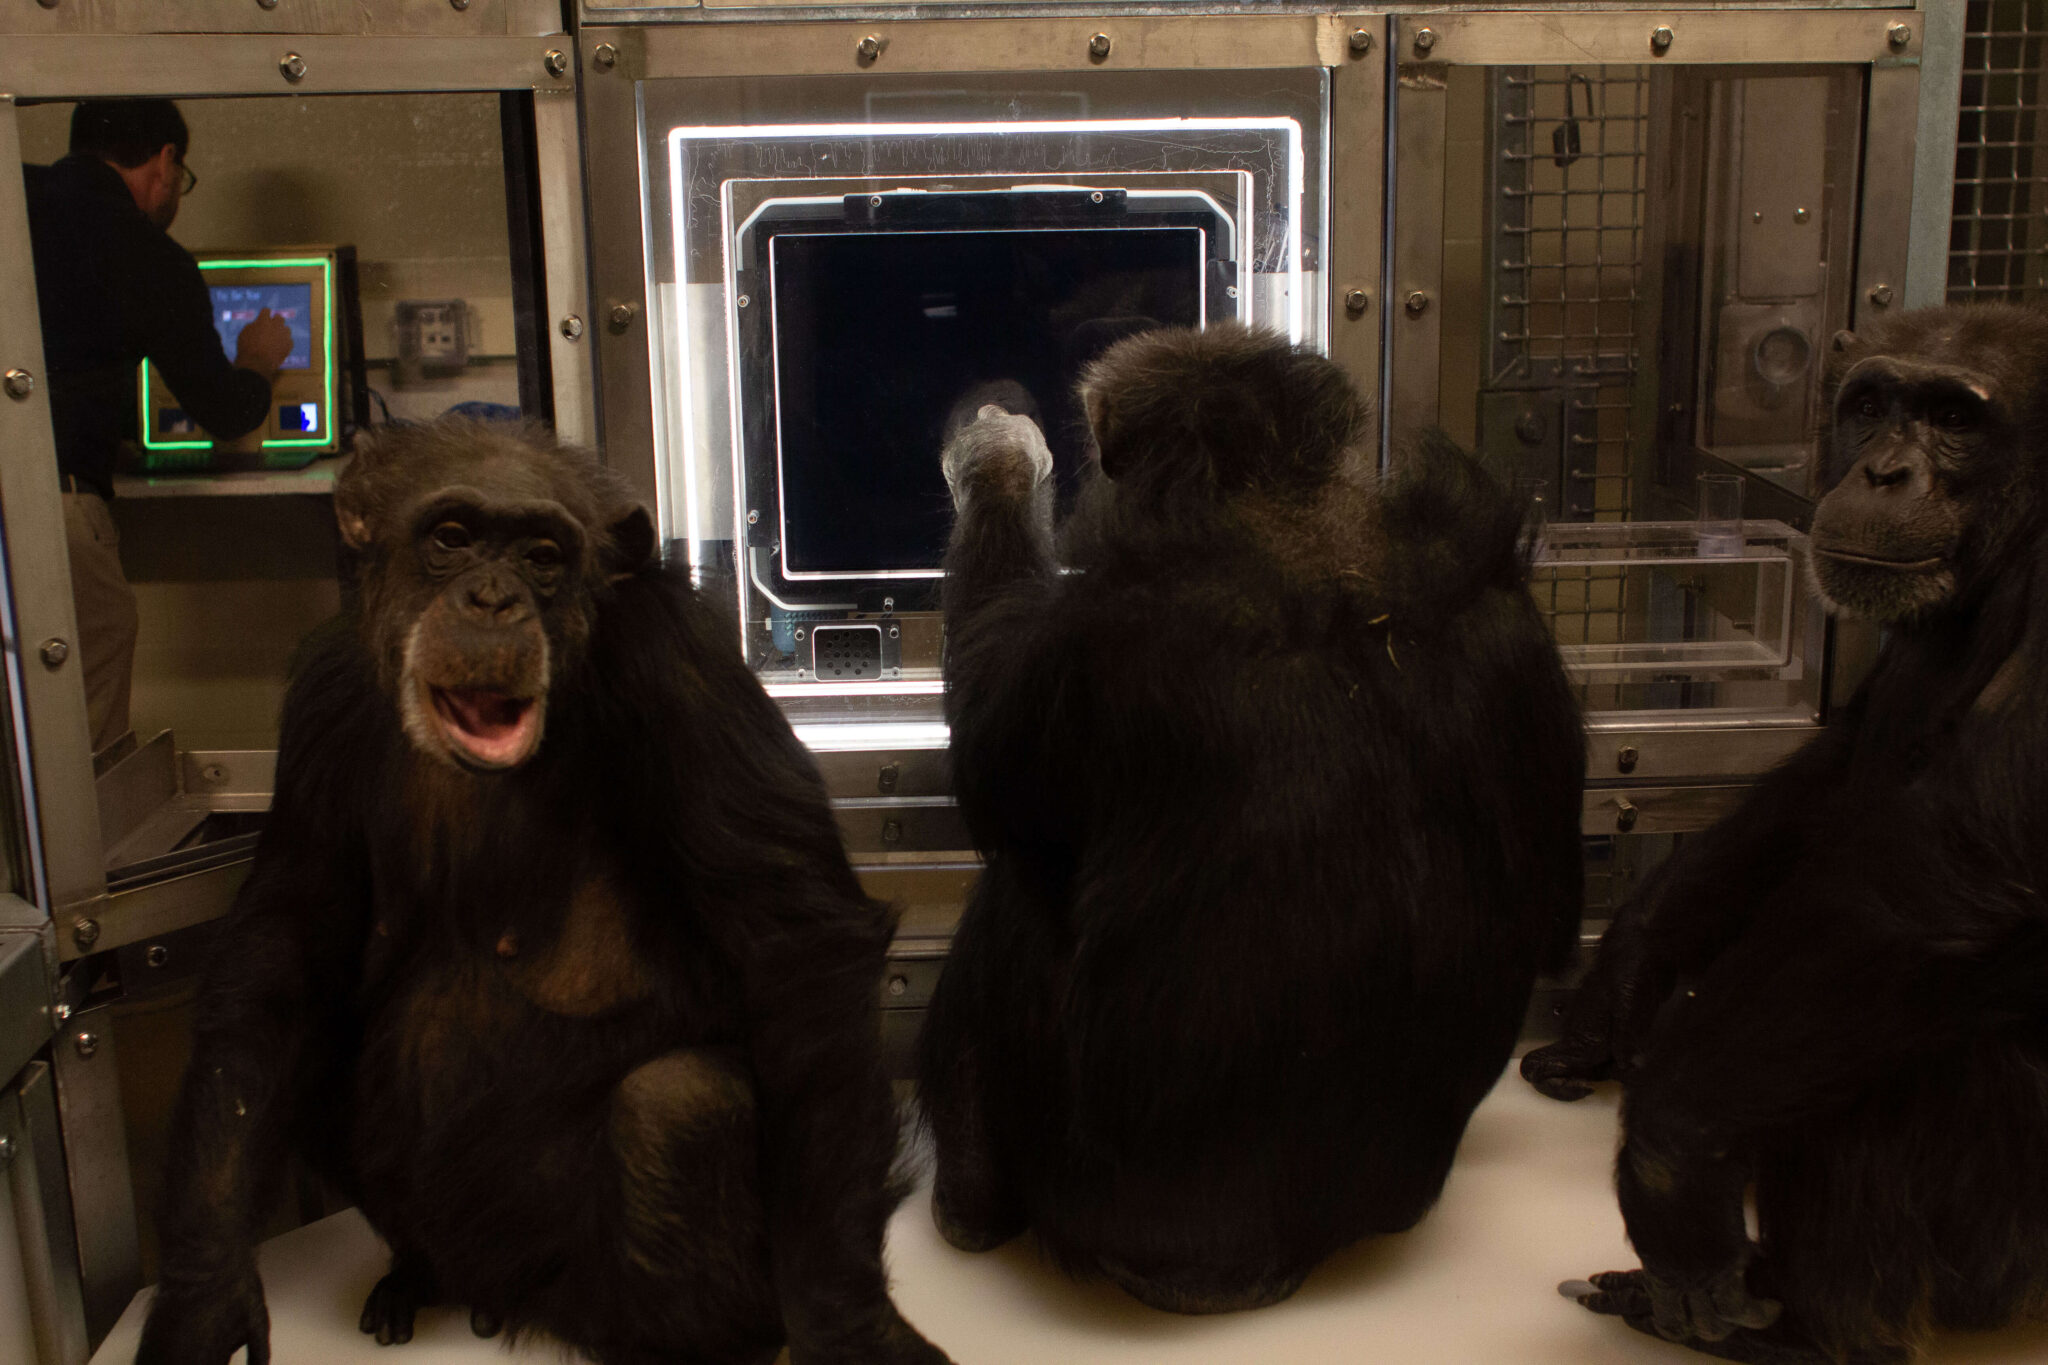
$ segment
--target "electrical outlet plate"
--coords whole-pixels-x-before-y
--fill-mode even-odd
[[[467,307],[462,299],[426,301],[401,301],[396,305],[395,322],[401,362],[424,370],[450,370],[465,367],[468,361]]]

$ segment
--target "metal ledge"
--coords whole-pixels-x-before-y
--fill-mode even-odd
[[[1852,11],[1808,8],[1794,11],[1750,9],[1601,12],[1443,13],[1403,16],[1397,21],[1394,55],[1400,60],[1467,65],[1630,64],[1768,64],[1887,63],[1919,57],[1923,17],[1912,11]],[[1902,47],[1893,47],[1888,34],[1894,25],[1905,25],[1911,36]],[[1652,34],[1668,30],[1669,45],[1652,47]],[[1431,34],[1424,47],[1415,40],[1424,30]]]
[[[40,35],[10,36],[0,46],[0,89],[19,99],[63,99],[115,93],[126,96],[180,96],[574,89],[575,64],[571,60],[557,77],[543,65],[548,51],[574,52],[567,37],[490,37],[426,38],[239,35]],[[305,74],[294,82],[280,68],[288,53],[302,58]]]

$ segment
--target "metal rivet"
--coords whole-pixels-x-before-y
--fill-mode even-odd
[[[218,764],[209,764],[202,767],[200,773],[202,780],[210,784],[218,784],[226,781],[227,773],[226,765]]]
[[[794,639],[798,641],[803,641],[806,637],[806,630],[802,627],[797,627],[794,631]]]
[[[900,628],[893,625],[888,628],[887,634],[890,639],[898,639],[900,636]]]
[[[288,52],[279,61],[279,71],[288,82],[296,83],[306,75],[307,65],[304,59],[295,52]]]
[[[881,195],[871,195],[869,199],[869,207],[878,208],[882,206],[884,201]]]
[[[550,48],[543,55],[543,66],[550,76],[561,77],[568,70],[568,57],[562,50]]]
[[[73,1011],[69,1004],[60,1002],[51,1007],[51,1013],[55,1020],[61,1023],[69,1019]]]
[[[609,313],[609,323],[614,332],[623,332],[631,325],[637,314],[637,307],[628,301],[613,305]]]
[[[1889,284],[1881,283],[1872,288],[1867,295],[1873,304],[1882,307],[1887,306],[1892,302],[1894,295],[1894,290]]]
[[[5,390],[10,397],[18,401],[26,400],[32,394],[34,387],[34,377],[30,372],[20,368],[10,368],[5,372],[4,381]]]
[[[1091,58],[1097,62],[1107,59],[1112,49],[1112,41],[1109,35],[1103,32],[1097,32],[1089,38],[1088,51]]]
[[[54,9],[58,7],[60,0],[37,0],[41,7],[47,9]]]
[[[1661,55],[1670,49],[1675,37],[1673,30],[1667,26],[1658,26],[1652,30],[1650,37],[1650,46],[1653,52]]]
[[[741,309],[747,308],[750,303],[750,296],[743,293],[738,296],[736,300],[736,306]]]
[[[466,11],[470,6],[471,0],[448,0],[452,8],[457,11]]]
[[[72,934],[75,944],[81,949],[90,949],[98,940],[101,931],[97,921],[90,918],[81,918],[74,923]]]
[[[1235,285],[1227,285],[1225,291],[1226,297],[1236,300],[1239,296],[1239,288]]]
[[[900,842],[902,837],[902,827],[899,821],[891,819],[884,821],[881,832],[881,838],[883,842],[892,844]]]
[[[1902,50],[1912,41],[1913,31],[1909,25],[1902,23],[1894,23],[1887,28],[1887,39],[1889,46],[1896,50]]]
[[[579,339],[584,333],[584,324],[580,316],[572,314],[563,318],[560,324],[560,332],[564,337],[573,341]]]
[[[1752,211],[1752,222],[1758,224],[1762,223],[1764,215],[1761,211]]]
[[[76,1035],[74,1042],[75,1050],[81,1058],[91,1059],[99,1049],[99,1040],[94,1032],[86,1031]]]
[[[1438,36],[1433,29],[1425,27],[1416,31],[1412,40],[1415,49],[1419,52],[1427,53],[1433,49],[1437,42]]]
[[[885,613],[893,612],[895,605],[895,601],[893,596],[885,596],[882,600],[882,608]]]
[[[1348,38],[1349,49],[1355,56],[1361,56],[1370,52],[1374,44],[1373,34],[1364,28],[1353,30]]]
[[[906,994],[908,990],[908,982],[906,977],[899,975],[893,975],[888,978],[887,987],[888,994],[893,997],[900,997]]]
[[[1100,190],[1091,192],[1090,199],[1091,203],[1099,204],[1104,202],[1104,195]]]
[[[12,1135],[0,1136],[0,1166],[11,1164],[17,1154],[17,1141]]]
[[[1428,309],[1430,302],[1430,296],[1424,291],[1417,290],[1410,293],[1405,300],[1405,307],[1409,314],[1418,316]]]
[[[46,668],[57,669],[68,660],[71,648],[68,642],[61,638],[54,637],[44,641],[39,648],[39,655]]]
[[[168,949],[162,944],[150,945],[145,954],[145,960],[148,966],[152,968],[161,969],[168,963],[169,957]]]
[[[760,514],[758,510],[749,510],[746,517],[746,520],[749,525],[757,525],[760,519]]]
[[[1638,809],[1626,796],[1617,799],[1615,827],[1618,833],[1628,833],[1635,827],[1639,814]]]
[[[615,66],[618,54],[615,46],[609,43],[601,43],[593,50],[593,61],[595,66],[602,70],[610,70]]]
[[[857,58],[863,62],[873,62],[877,60],[882,50],[883,44],[881,38],[874,34],[869,34],[860,39],[857,45]]]
[[[1633,772],[1637,765],[1640,757],[1638,748],[1633,745],[1623,745],[1617,750],[1616,759],[1618,771],[1625,774]]]
[[[274,10],[277,6],[279,0],[255,0],[260,8],[266,10]]]
[[[1368,292],[1360,287],[1348,290],[1344,297],[1344,305],[1347,312],[1354,317],[1361,315],[1367,310],[1370,300]]]
[[[900,774],[900,766],[892,762],[881,767],[878,774],[877,788],[879,793],[885,795],[892,794],[897,790]]]
[[[1799,207],[1794,210],[1793,217],[1794,222],[1802,224],[1808,221],[1811,217],[1810,212],[1807,208]]]

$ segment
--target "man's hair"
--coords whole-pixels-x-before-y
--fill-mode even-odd
[[[85,100],[75,107],[70,126],[70,153],[99,156],[125,168],[141,166],[169,143],[182,163],[189,144],[188,128],[174,102],[164,99]]]

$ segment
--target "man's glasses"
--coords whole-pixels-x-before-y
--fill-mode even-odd
[[[180,192],[181,196],[191,194],[198,182],[196,174],[181,162],[177,164],[181,177],[181,185]]]

